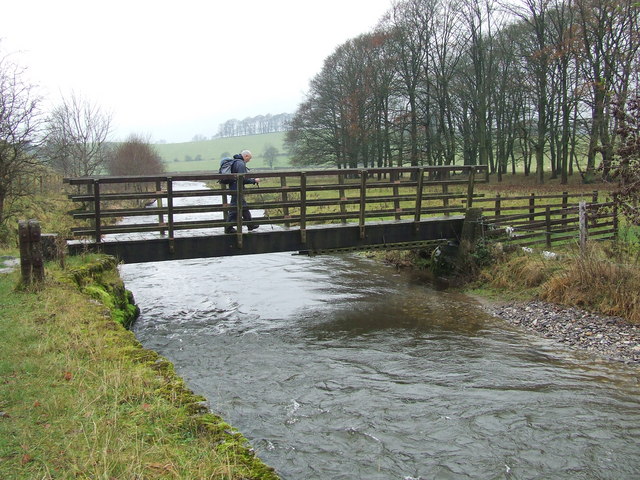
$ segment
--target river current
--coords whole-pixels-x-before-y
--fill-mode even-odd
[[[191,389],[207,398],[212,409],[246,436],[260,457],[285,480],[338,479],[640,479],[640,387],[637,369],[595,359],[516,329],[484,313],[470,298],[431,287],[424,279],[355,254],[308,257],[283,253],[121,266],[121,275],[142,310],[133,330],[142,344],[168,358]]]

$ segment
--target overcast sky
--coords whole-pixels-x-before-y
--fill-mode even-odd
[[[262,114],[293,113],[308,90],[309,81],[321,70],[324,59],[345,41],[372,30],[391,5],[393,0],[183,0],[112,0],[108,2],[87,0],[7,0],[0,4],[0,51],[28,70],[29,80],[39,85],[46,99],[55,103],[72,92],[87,99],[113,115],[114,138],[123,139],[132,133],[150,136],[151,141],[184,142],[199,134],[209,137],[217,132],[219,124],[231,118],[241,119]]]

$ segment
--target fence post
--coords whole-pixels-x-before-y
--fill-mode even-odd
[[[365,218],[366,210],[366,191],[367,171],[361,171],[360,176],[360,198],[359,221],[360,239],[365,239],[365,228],[366,216]]]
[[[41,228],[39,222],[33,219],[28,221],[30,240],[30,244],[32,264],[32,268],[33,282],[37,284],[42,284],[44,280],[44,267],[43,254],[41,240]]]
[[[447,211],[446,211],[449,207],[449,197],[448,199],[449,192],[448,187],[448,183],[443,183],[442,185],[443,203],[443,207],[445,210],[444,215],[449,217],[450,213],[451,212]],[[447,179],[444,180],[448,182],[448,171],[447,173]]]
[[[566,220],[567,217],[566,210],[568,207],[568,192],[564,191],[562,195],[562,208],[563,212],[562,217],[563,220]]]
[[[615,192],[613,195],[613,223],[614,237],[617,239],[619,235],[618,212],[618,203],[617,198],[618,196]]]
[[[28,221],[19,221],[19,234],[21,265],[21,271],[22,283],[25,285],[38,284],[42,284],[44,280],[44,264],[42,252],[41,237],[41,231],[39,222],[33,219]]]
[[[531,222],[535,221],[535,193],[531,193],[530,195],[529,202],[529,212],[530,216],[529,217],[529,221]]]
[[[551,239],[551,223],[550,206],[546,206],[545,217],[545,227],[546,245],[547,247],[551,247],[552,240]]]
[[[166,233],[166,229],[162,227],[164,227],[164,216],[161,211],[163,207],[162,196],[162,183],[160,180],[156,180],[156,206],[159,210],[158,217],[158,221],[160,228],[159,234],[163,237]]]
[[[471,209],[473,205],[473,197],[475,178],[475,167],[470,167],[469,174],[467,194],[467,204],[466,208]]]
[[[598,190],[594,190],[592,193],[592,202],[593,204],[597,204],[598,202]],[[592,225],[592,227],[597,227],[597,216],[594,216],[591,221]]]
[[[286,191],[287,183],[287,179],[285,175],[281,175],[280,177],[281,197],[281,201],[285,204],[283,207],[283,218],[287,219],[290,218],[289,208],[286,204],[288,201],[288,192]],[[284,221],[285,225],[288,229],[292,223],[289,221]]]
[[[236,203],[235,207],[236,211],[236,225],[234,226],[237,230],[236,235],[236,241],[238,248],[242,248],[243,244],[242,229],[244,217],[243,216],[244,190],[244,185],[245,173],[239,173],[237,179],[235,196],[236,194]]]
[[[397,171],[391,171],[390,178],[391,182],[393,185],[392,189],[393,189],[394,202],[395,220],[401,220],[400,207],[400,202],[398,198],[399,194],[399,179]]]
[[[101,215],[100,192],[100,186],[99,179],[93,179],[93,191],[94,199],[93,203],[94,209],[94,214],[95,230],[94,234],[96,243],[100,243],[102,234],[101,233]]]
[[[496,193],[495,208],[495,217],[499,217],[501,213],[501,195],[499,192],[497,195]]]
[[[579,240],[580,250],[583,255],[586,251],[588,232],[587,222],[588,220],[587,215],[586,202],[582,201],[579,204],[579,229],[580,235]]]
[[[300,225],[301,243],[306,244],[306,212],[307,214],[306,207],[307,185],[307,177],[306,172],[301,172],[300,175]]]
[[[22,283],[25,285],[30,285],[32,278],[32,265],[29,230],[27,221],[21,220],[19,222],[19,241],[20,251],[21,273]]]
[[[414,217],[415,231],[417,232],[419,228],[419,223],[421,219],[422,207],[423,194],[424,186],[424,168],[419,168],[417,175],[417,187],[415,205]]]
[[[344,203],[348,200],[347,198],[345,189],[341,186],[345,185],[345,178],[343,173],[338,173],[338,183],[340,186],[339,190],[340,204],[340,212],[342,216],[341,223],[347,223],[346,215],[347,211],[346,204]]]
[[[172,254],[174,251],[174,217],[173,206],[174,208],[173,199],[173,182],[172,177],[166,177],[167,187],[167,217],[169,241],[169,249]]]

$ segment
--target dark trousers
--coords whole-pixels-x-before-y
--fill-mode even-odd
[[[237,202],[237,195],[231,195],[230,205],[235,207],[229,211],[228,217],[227,221],[232,222],[236,222],[237,216],[237,212],[236,208]],[[249,209],[245,200],[243,198],[242,203],[242,218],[244,221],[248,221],[252,219],[251,213]]]

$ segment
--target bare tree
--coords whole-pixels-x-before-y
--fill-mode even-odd
[[[125,142],[119,144],[109,152],[108,159],[108,170],[110,174],[119,176],[130,175],[139,175],[164,173],[164,166],[161,157],[152,145],[145,139],[138,135],[133,134],[129,136]]]
[[[111,115],[102,111],[100,107],[72,93],[69,98],[63,98],[61,104],[54,108],[47,121],[47,132],[44,156],[52,167],[66,176],[90,176],[100,172],[105,168],[108,147],[107,142],[111,128]]]
[[[578,20],[581,29],[582,53],[585,58],[585,77],[592,90],[590,139],[587,162],[587,181],[595,169],[595,158],[598,153],[602,155],[603,174],[606,178],[612,160],[615,142],[615,131],[611,128],[610,119],[614,118],[610,111],[611,100],[615,95],[620,103],[620,108],[624,110],[634,59],[637,63],[637,55],[640,44],[638,33],[640,22],[640,10],[635,0],[577,0]]]
[[[391,10],[384,21],[383,26],[394,34],[394,41],[389,43],[394,47],[391,54],[396,60],[396,68],[403,90],[401,94],[406,98],[408,125],[410,140],[410,164],[416,167],[419,163],[418,127],[420,122],[418,106],[422,75],[428,70],[427,64],[429,60],[427,53],[430,40],[429,35],[433,32],[427,28],[432,17],[434,0],[403,0],[403,2],[394,3]],[[423,116],[424,120],[429,120],[429,113],[427,110]]]
[[[636,95],[629,100],[626,105],[626,112],[618,107],[613,108],[618,121],[618,134],[621,140],[610,167],[611,173],[610,178],[619,181],[614,198],[631,225],[640,225],[640,100],[640,96]]]
[[[23,181],[31,176],[38,164],[33,155],[36,148],[42,122],[39,107],[40,98],[36,95],[34,86],[24,80],[24,69],[12,62],[8,56],[0,56],[0,227],[4,226],[10,216],[10,205],[12,201],[28,192]]]
[[[384,114],[389,80],[388,76],[382,73],[380,57],[384,36],[377,34],[367,34],[348,41],[338,47],[334,53],[326,59],[322,70],[311,82],[307,101],[300,106],[287,133],[287,143],[296,159],[293,164],[311,164],[334,163],[337,168],[355,168],[360,164],[366,167],[375,163],[374,158],[381,159],[384,149],[380,135],[385,120],[380,116]]]

